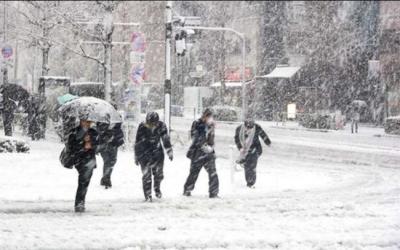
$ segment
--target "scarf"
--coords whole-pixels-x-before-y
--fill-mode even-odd
[[[243,124],[240,129],[239,135],[239,139],[243,149],[240,153],[240,155],[239,159],[243,160],[244,159],[245,159],[251,146],[252,145],[255,134],[255,126],[252,128],[246,128]],[[247,133],[247,137],[246,139],[246,135]]]

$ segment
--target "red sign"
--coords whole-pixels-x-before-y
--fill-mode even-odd
[[[145,38],[143,34],[138,32],[133,32],[131,37],[132,51],[137,52],[141,52],[141,53],[145,52],[146,46]]]
[[[131,70],[130,77],[133,83],[138,84],[140,84],[145,80],[146,76],[145,71],[144,64],[137,64],[133,65],[133,66]]]
[[[11,57],[13,54],[13,50],[11,46],[7,45],[3,47],[1,51],[4,58],[6,58],[6,59]]]
[[[227,68],[225,71],[225,81],[240,81],[242,80],[241,76],[242,68],[238,67],[240,68]],[[245,79],[248,80],[252,79],[253,75],[252,68],[250,67],[246,67],[245,70]]]

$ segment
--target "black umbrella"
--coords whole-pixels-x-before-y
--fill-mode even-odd
[[[80,119],[90,120],[96,123],[100,123],[108,125],[112,127],[114,125],[122,122],[122,118],[115,108],[109,103],[104,100],[93,97],[81,97],[69,101],[62,105],[57,111],[61,114],[62,122],[62,132],[64,140],[69,135],[70,131],[78,126]]]
[[[15,84],[5,84],[0,87],[0,92],[3,96],[3,98],[4,110],[13,111],[18,108],[23,106],[24,110],[27,110],[29,106],[29,101],[30,95],[26,89],[25,90],[22,86]]]

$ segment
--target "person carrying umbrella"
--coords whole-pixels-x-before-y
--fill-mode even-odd
[[[93,171],[96,166],[96,159],[95,155],[98,142],[98,134],[96,130],[92,128],[93,122],[88,119],[86,115],[82,115],[80,118],[80,124],[78,128],[73,129],[68,137],[68,140],[66,146],[69,153],[70,157],[73,157],[72,162],[79,174],[78,181],[78,186],[75,199],[75,212],[85,212],[85,199]]]
[[[154,190],[157,198],[162,198],[162,193],[160,187],[161,182],[164,177],[163,173],[164,157],[164,148],[170,160],[173,161],[173,152],[167,127],[164,122],[160,121],[158,113],[154,112],[149,112],[146,116],[146,121],[139,124],[136,135],[136,139],[134,147],[135,155],[135,164],[140,166],[143,174],[142,179],[143,189],[145,200],[151,203],[152,199],[152,175],[154,178]]]
[[[219,188],[219,181],[216,169],[215,160],[216,158],[214,148],[214,140],[215,132],[214,134],[215,126],[213,120],[213,115],[211,109],[206,109],[203,113],[200,119],[196,120],[192,123],[191,131],[192,143],[187,153],[187,157],[191,160],[190,172],[184,185],[184,189],[183,196],[190,196],[194,188],[200,172],[203,167],[205,168],[208,173],[209,179],[209,198],[218,198]]]
[[[101,142],[99,133],[95,128],[95,123],[104,123],[111,126],[122,122],[122,118],[111,104],[103,100],[92,97],[80,97],[78,98],[73,98],[62,105],[58,110],[61,115],[62,126],[61,133],[62,139],[66,144],[66,152],[62,158],[63,152],[60,156],[61,163],[68,168],[75,167],[79,173],[78,189],[76,194],[75,209],[76,212],[85,212],[85,198],[87,190],[93,170],[96,166],[96,162],[95,155],[98,151],[99,143]]]
[[[269,146],[271,145],[271,141],[265,132],[260,125],[256,124],[253,119],[250,118],[245,120],[244,124],[241,125],[236,128],[234,139],[237,147],[240,152],[239,160],[236,162],[239,164],[243,164],[245,172],[245,178],[247,183],[247,187],[254,188],[256,180],[256,170],[258,158],[262,153],[262,147],[260,142],[259,137],[261,137],[265,144]]]

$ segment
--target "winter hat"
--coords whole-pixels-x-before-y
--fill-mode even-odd
[[[150,124],[154,124],[158,122],[159,120],[159,116],[157,112],[149,112],[146,116],[146,123],[148,124],[152,123]]]

